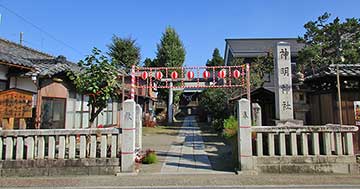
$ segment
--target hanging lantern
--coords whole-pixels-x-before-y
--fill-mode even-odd
[[[226,77],[226,71],[224,69],[218,72],[218,77],[222,79]]]
[[[148,78],[148,74],[145,70],[143,73],[142,71],[141,77],[144,81],[145,80]]]
[[[194,78],[194,72],[190,71],[187,72],[187,77],[189,80]]]
[[[241,76],[241,74],[239,70],[234,70],[233,73],[233,77],[237,79]]]
[[[178,73],[175,71],[174,70],[171,74],[171,78],[173,79],[177,79],[178,77]]]
[[[208,71],[204,71],[203,74],[203,78],[206,79],[210,77],[210,72]]]
[[[157,71],[155,75],[156,79],[161,80],[163,76],[162,72],[159,71],[158,73]]]

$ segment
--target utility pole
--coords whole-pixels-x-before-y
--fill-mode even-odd
[[[20,45],[23,45],[23,32],[20,32]]]
[[[339,116],[339,122],[341,127],[343,125],[342,112],[342,108],[341,91],[340,81],[339,66],[339,59],[342,63],[344,61],[344,57],[342,55],[342,41],[343,37],[340,33],[339,36],[338,34],[339,38],[337,41],[337,52],[336,57],[337,55],[336,67],[337,85],[338,98]]]
[[[336,66],[337,72],[337,86],[338,98],[339,114],[340,126],[344,125],[343,124],[342,113],[342,107],[341,92],[340,81],[339,68],[339,64],[338,62]]]

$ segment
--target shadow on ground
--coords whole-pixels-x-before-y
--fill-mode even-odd
[[[233,172],[235,168],[236,164],[232,152],[232,146],[222,137],[211,127],[209,123],[198,123],[201,130],[201,135],[204,141],[205,145],[205,150],[208,154],[209,159],[214,170],[219,171]]]

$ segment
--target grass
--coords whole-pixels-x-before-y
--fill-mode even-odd
[[[147,153],[143,159],[142,162],[144,164],[150,164],[157,163],[158,161],[158,159],[156,153],[152,151],[153,152],[147,152]]]
[[[164,126],[148,127],[143,127],[142,129],[143,135],[159,134],[176,135],[178,134],[178,131],[180,127],[177,125],[173,126]]]

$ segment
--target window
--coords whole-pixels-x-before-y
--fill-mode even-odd
[[[42,101],[41,120],[41,128],[46,129],[61,129],[65,128],[65,107],[66,99],[58,98],[53,98],[43,97]]]
[[[7,81],[5,80],[0,80],[0,91],[3,91],[7,89]]]

